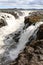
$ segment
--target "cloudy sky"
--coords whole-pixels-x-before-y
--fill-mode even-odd
[[[43,0],[0,0],[0,8],[39,8],[37,9],[42,8],[43,10]]]

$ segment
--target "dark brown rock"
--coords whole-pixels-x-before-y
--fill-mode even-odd
[[[43,23],[39,28],[39,30],[37,34],[37,38],[39,39],[43,39]]]
[[[30,13],[30,16],[26,16],[25,19],[24,23],[27,24],[27,22],[30,26],[32,23],[40,22],[40,20],[43,21],[43,12],[38,11]]]

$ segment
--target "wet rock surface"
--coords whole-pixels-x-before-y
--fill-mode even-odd
[[[9,65],[43,65],[43,26],[42,24],[39,28],[39,31],[37,33],[37,39],[36,40],[32,40],[32,41],[29,45],[29,41],[22,53],[20,53],[18,57],[15,61],[11,62],[11,64]],[[42,35],[41,36],[41,34],[42,34]]]

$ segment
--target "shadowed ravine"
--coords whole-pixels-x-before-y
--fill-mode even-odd
[[[0,65],[9,65],[10,62],[16,59],[18,56],[19,53],[22,52],[25,47],[25,45],[27,44],[27,42],[30,42],[32,36],[35,39],[36,38],[36,33],[37,33],[39,27],[40,27],[41,24],[43,24],[43,22],[38,22],[34,26],[32,23],[30,26],[27,27],[27,28],[23,29],[24,26],[26,25],[24,24],[24,18],[26,16],[26,13],[29,13],[29,12],[26,12],[26,13],[24,11],[25,15],[22,16],[20,16],[20,19],[17,19],[16,21],[13,15],[10,14],[7,14],[7,13],[2,13],[0,15],[2,15],[5,16],[5,20],[7,22],[7,25],[1,28],[0,28]],[[10,18],[7,18],[8,15]],[[6,16],[5,15],[6,15]]]

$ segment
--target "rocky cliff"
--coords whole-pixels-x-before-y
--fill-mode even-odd
[[[39,31],[37,33],[37,39],[36,40],[32,40],[32,42],[30,44],[28,43],[22,53],[19,54],[19,57],[15,60],[16,61],[10,64],[13,65],[43,65],[43,26],[42,24],[39,28]]]

